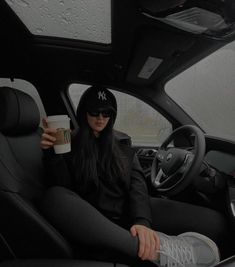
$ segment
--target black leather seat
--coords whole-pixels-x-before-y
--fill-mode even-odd
[[[68,267],[114,267],[112,266],[126,267],[126,265],[115,263],[101,261],[83,260],[74,259],[73,250],[70,245],[56,229],[46,221],[37,208],[37,203],[46,188],[44,178],[44,170],[42,162],[42,152],[40,148],[40,137],[43,130],[39,127],[40,119],[39,111],[35,102],[30,96],[21,91],[7,87],[0,87],[0,266],[45,267],[43,266]],[[77,258],[79,253],[74,257]]]
[[[14,256],[21,258],[69,258],[73,257],[72,249],[66,240],[45,220],[36,207],[37,202],[44,190],[44,172],[42,162],[42,153],[39,145],[41,130],[39,127],[40,119],[39,111],[35,102],[30,96],[16,89],[1,86],[0,91],[0,247],[6,245]]]

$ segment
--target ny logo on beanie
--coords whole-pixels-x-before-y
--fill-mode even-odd
[[[106,95],[104,91],[99,91],[98,94],[98,98],[102,100],[102,101],[107,100]]]

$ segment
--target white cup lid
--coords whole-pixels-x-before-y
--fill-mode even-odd
[[[54,116],[49,116],[47,117],[47,121],[53,122],[56,121],[70,120],[70,118],[66,115],[52,115]]]

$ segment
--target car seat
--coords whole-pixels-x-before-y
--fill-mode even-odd
[[[40,136],[42,131],[39,126],[40,120],[40,116],[38,108],[32,97],[21,91],[7,87],[0,87],[0,214],[0,246],[7,246],[17,258],[71,258],[73,253],[69,244],[57,230],[44,219],[37,208],[37,201],[43,193],[45,189],[44,182],[44,171],[42,161],[42,152],[40,148]]]
[[[40,122],[40,115],[37,105],[31,96],[19,90],[8,87],[0,87],[0,214],[0,259],[9,259],[13,258],[24,259],[33,259],[37,258],[42,259],[80,258],[79,248],[71,246],[65,239],[43,216],[37,207],[38,202],[46,189],[45,175],[42,158],[42,152],[40,145],[42,130],[39,126]],[[114,133],[121,142],[130,145],[130,137],[118,131]],[[86,260],[79,261],[81,265],[97,266],[95,261]],[[113,263],[103,262],[103,259],[99,259],[100,264],[109,266],[113,266]],[[75,262],[66,260],[69,266]],[[56,260],[50,263],[57,265]],[[120,264],[114,263],[119,266],[125,266]],[[10,262],[9,264],[18,264]],[[22,266],[26,263],[23,261]],[[96,254],[92,259],[96,258]]]

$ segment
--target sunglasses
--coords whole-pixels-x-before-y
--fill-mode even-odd
[[[90,116],[95,117],[99,117],[100,113],[101,114],[103,118],[107,118],[111,117],[111,113],[113,113],[109,110],[98,110],[96,111],[87,111]]]

